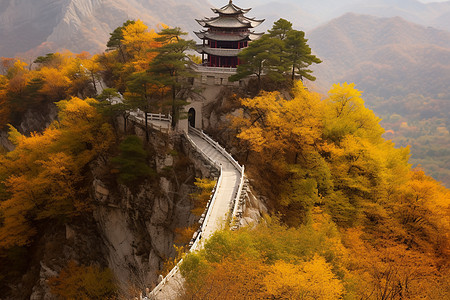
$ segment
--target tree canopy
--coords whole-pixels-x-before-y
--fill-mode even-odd
[[[171,89],[172,111],[172,127],[174,127],[179,117],[179,107],[186,102],[183,101],[177,101],[177,93],[186,83],[186,79],[193,76],[193,73],[189,67],[190,61],[187,56],[186,51],[194,48],[195,42],[191,40],[185,40],[180,37],[188,33],[182,32],[180,28],[176,27],[177,28],[166,28],[159,32],[156,41],[162,43],[161,47],[154,50],[157,54],[154,60],[151,62],[149,71],[152,76],[152,81],[158,86],[167,87]]]
[[[308,69],[311,64],[316,64],[321,63],[321,60],[311,53],[312,51],[308,44],[303,31],[299,31],[292,28],[292,23],[284,19],[278,19],[268,33],[263,35],[259,40],[251,42],[238,56],[242,62],[237,69],[237,73],[229,78],[232,82],[252,75],[256,75],[259,87],[261,90],[261,76],[265,75],[277,81],[284,80],[286,74],[290,74],[291,80],[298,78],[301,80],[305,78],[312,81],[316,79],[312,74],[312,70]]]
[[[10,132],[10,140],[17,146],[13,151],[0,155],[0,185],[5,189],[0,204],[0,213],[2,217],[0,225],[0,249],[28,244],[36,233],[38,224],[43,221],[74,216],[88,209],[90,205],[84,178],[84,167],[95,158],[108,150],[112,142],[112,131],[110,125],[106,124],[93,106],[97,102],[93,99],[85,99],[74,98],[57,103],[61,110],[59,114],[59,121],[56,121],[42,133],[34,133],[29,137],[22,136],[15,128],[11,127]]]

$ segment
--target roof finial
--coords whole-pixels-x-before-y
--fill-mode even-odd
[[[232,0],[229,0],[229,4],[231,5],[232,4]]]

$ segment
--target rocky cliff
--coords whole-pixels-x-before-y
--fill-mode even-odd
[[[128,187],[118,184],[111,170],[108,157],[101,157],[90,164],[87,180],[91,182],[90,192],[92,204],[92,210],[67,222],[51,224],[43,224],[39,231],[40,235],[30,249],[31,256],[26,274],[13,284],[13,293],[7,296],[3,295],[0,299],[53,299],[48,284],[48,279],[56,275],[71,261],[85,265],[98,265],[103,268],[108,267],[113,271],[123,295],[129,295],[132,290],[144,290],[156,284],[159,274],[165,260],[175,255],[174,243],[175,229],[192,225],[197,221],[197,217],[191,214],[191,205],[190,195],[194,190],[194,177],[213,177],[218,175],[216,170],[208,165],[189,145],[182,135],[176,134],[168,136],[157,131],[151,131],[146,148],[151,154],[150,164],[157,172],[156,176],[143,182],[137,186]],[[134,134],[145,140],[145,132],[141,126],[128,123],[126,134]],[[119,121],[116,128],[125,128]]]
[[[52,121],[56,119],[58,111],[56,105],[53,103],[46,103],[37,108],[32,108],[25,111],[20,117],[17,121],[12,124],[19,132],[23,134],[28,135],[32,132],[39,132],[45,129]],[[3,148],[10,151],[15,147],[8,139],[8,128],[4,128],[3,130],[0,130],[0,149]]]

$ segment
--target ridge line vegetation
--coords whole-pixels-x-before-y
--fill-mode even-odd
[[[214,298],[219,299],[415,299],[419,298],[444,299],[449,297],[450,213],[450,191],[418,169],[410,169],[408,148],[396,148],[382,137],[384,131],[374,113],[365,107],[361,91],[346,83],[333,85],[325,99],[308,89],[298,80],[290,91],[260,93],[257,97],[241,99],[241,104],[230,125],[236,132],[235,146],[255,189],[268,200],[271,214],[259,225],[234,232],[222,231],[213,236],[202,251],[186,257],[182,270],[187,282],[186,299]],[[114,142],[113,128],[106,117],[122,114],[126,118],[125,109],[140,108],[178,115],[178,109],[185,103],[179,95],[187,87],[181,79],[189,74],[185,52],[193,43],[183,40],[181,29],[164,27],[157,33],[138,20],[126,22],[112,33],[106,53],[91,57],[87,54],[56,53],[36,58],[34,70],[19,60],[2,59],[0,81],[0,126],[17,125],[23,112],[55,101],[60,111],[58,119],[41,133],[32,133],[28,138],[10,126],[10,139],[15,145],[15,150],[0,154],[0,261],[12,266],[41,229],[50,222],[63,222],[91,209],[88,199],[86,170],[90,161],[109,152]],[[253,47],[271,45],[265,54],[273,64],[267,64],[265,74],[281,84],[285,77],[314,79],[308,69],[311,64],[321,62],[311,52],[303,33],[293,30],[290,22],[280,19],[265,38],[253,43]],[[114,160],[123,182],[130,184],[153,173],[145,164],[147,158],[136,138],[127,138],[122,144],[119,156]],[[71,264],[53,282],[77,280],[77,269],[94,276],[105,274],[108,295],[114,294],[108,270]],[[112,107],[107,100],[117,96],[119,91],[124,97],[124,103]],[[19,276],[23,272],[18,265],[0,276]],[[93,99],[103,83],[112,88],[104,90],[97,100]],[[194,229],[188,228],[178,233],[183,241]],[[237,76],[249,75],[243,66]],[[299,63],[297,49],[306,56]],[[139,174],[129,174],[139,164]],[[127,153],[135,153],[132,160],[126,159]],[[205,195],[200,194],[197,205],[202,203]],[[253,52],[251,45],[242,55]],[[194,207],[194,213],[200,212],[200,207]],[[212,184],[199,181],[199,186]]]

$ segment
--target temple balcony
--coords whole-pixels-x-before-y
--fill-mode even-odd
[[[242,49],[236,49],[216,48],[211,48],[206,46],[200,45],[197,46],[197,51],[200,53],[204,53],[217,56],[230,57],[235,57],[240,53]]]

